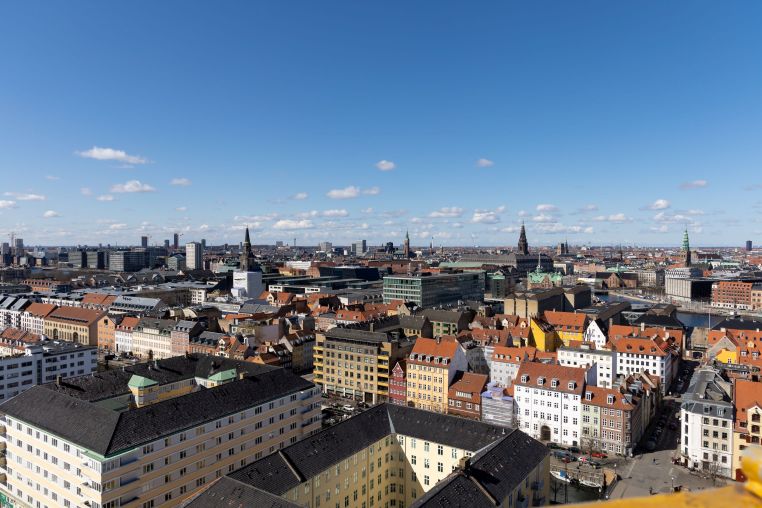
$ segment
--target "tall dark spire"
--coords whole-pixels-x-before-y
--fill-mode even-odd
[[[690,245],[688,232],[687,227],[685,228],[682,244],[682,249],[685,254],[685,267],[689,267],[692,263]]]
[[[239,262],[239,271],[255,271],[256,261],[252,252],[251,245],[249,228],[247,226],[245,232],[245,237],[240,255]]]
[[[523,221],[522,222],[518,244],[518,254],[528,255],[529,251],[528,248],[528,244],[526,236],[525,227]]]

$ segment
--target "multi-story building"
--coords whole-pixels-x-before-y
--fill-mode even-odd
[[[35,302],[26,307],[21,315],[21,323],[19,328],[40,335],[44,334],[44,322],[46,317],[57,308],[57,305],[40,303]]]
[[[283,369],[205,356],[182,356],[34,387],[0,405],[6,450],[6,482],[0,485],[3,494],[17,506],[105,507],[130,506],[174,506],[223,475],[296,442],[320,429],[319,392],[313,384]]]
[[[756,311],[762,309],[762,283],[755,283],[752,287],[750,294],[751,304],[751,309]]]
[[[558,337],[564,345],[569,345],[570,341],[583,341],[585,332],[588,324],[588,316],[584,313],[552,311],[546,311],[543,315],[545,321],[553,327]]]
[[[581,343],[576,346],[566,346],[558,348],[557,353],[557,360],[560,365],[575,367],[583,367],[595,364],[597,367],[596,371],[597,379],[591,380],[592,384],[605,388],[611,388],[617,377],[616,352],[609,350],[596,348],[594,343]]]
[[[53,381],[59,378],[68,378],[74,376],[90,374],[97,369],[97,348],[63,341],[42,340],[26,344],[17,348],[18,353],[0,356],[0,368],[3,372],[0,382],[0,400],[5,401],[36,385]]]
[[[645,371],[660,378],[661,387],[663,394],[667,392],[679,369],[680,354],[669,342],[660,338],[621,337],[610,339],[611,349],[616,355],[616,374],[626,376]]]
[[[494,346],[491,364],[490,377],[491,381],[502,387],[507,387],[512,385],[522,362],[534,361],[536,357],[536,348],[530,346],[524,347],[516,347]]]
[[[109,254],[109,270],[119,272],[136,272],[146,267],[146,253],[141,251],[116,251]]]
[[[173,352],[172,347],[172,331],[177,324],[174,320],[170,320],[150,318],[141,318],[139,323],[135,327],[132,333],[132,353],[137,356],[142,358],[161,359],[176,356]]]
[[[734,413],[731,383],[722,378],[718,371],[710,367],[702,367],[695,371],[683,399],[680,412],[681,430],[680,452],[685,465],[692,468],[700,469],[719,476],[734,477],[733,464],[733,429]]]
[[[389,392],[389,380],[391,369],[400,359],[405,358],[412,348],[414,341],[390,332],[377,332],[351,328],[335,327],[323,333],[317,333],[314,357],[314,367],[315,383],[321,386],[324,393],[334,394],[371,403],[388,400]]]
[[[383,303],[390,303],[396,300],[414,303],[421,307],[429,308],[449,304],[454,304],[459,301],[474,300],[480,301],[484,299],[485,281],[483,271],[460,272],[431,274],[399,275],[383,277]]]
[[[87,251],[87,267],[91,269],[97,269],[101,270],[106,268],[106,257],[104,251]]]
[[[316,336],[314,331],[310,330],[297,330],[292,333],[290,333],[281,337],[279,343],[286,347],[291,354],[292,358],[292,370],[297,373],[313,370],[314,364],[314,349],[316,341]]]
[[[31,305],[32,301],[26,297],[6,296],[0,295],[0,326],[5,327],[20,328],[21,324],[21,317],[24,310]]]
[[[170,333],[170,351],[169,356],[175,356],[182,355],[189,352],[189,345],[191,337],[199,336],[205,329],[199,321],[179,320],[173,326]]]
[[[464,372],[456,375],[456,377],[449,387],[447,413],[458,416],[480,420],[482,419],[481,393],[485,390],[488,380],[488,375],[469,372]]]
[[[517,428],[532,436],[545,442],[550,441],[569,446],[579,446],[581,440],[582,400],[586,385],[586,377],[595,368],[587,369],[532,362],[525,362],[521,366],[514,384],[514,403],[516,407]]]
[[[115,351],[115,337],[116,325],[121,318],[107,315],[103,315],[98,321],[98,349],[106,351]]]
[[[722,308],[742,310],[748,310],[752,308],[752,301],[751,294],[754,282],[736,281],[732,280],[730,281],[718,281],[712,284],[712,306]]]
[[[549,449],[521,432],[479,422],[391,404],[382,404],[227,475],[188,504],[188,508],[210,508],[232,503],[243,508],[269,506],[321,508],[338,506],[349,508],[394,507],[432,508],[446,506],[462,506],[467,499],[469,506],[542,506],[548,502],[549,482]],[[329,454],[315,450],[330,450]]]
[[[760,395],[762,384],[754,381],[738,379],[734,384],[735,425],[733,431],[733,478],[737,481],[746,481],[741,469],[741,453],[750,445],[762,445],[762,401]]]
[[[188,270],[201,270],[203,267],[203,250],[201,244],[197,242],[191,242],[186,244],[186,266]]]
[[[118,353],[130,353],[133,349],[133,342],[132,338],[135,327],[139,324],[140,318],[133,316],[124,316],[119,323],[116,324],[115,329],[115,351]]]
[[[444,340],[419,338],[415,343],[407,360],[407,404],[419,408],[442,413],[448,412],[448,390],[458,371],[463,372],[467,371],[468,365],[466,357],[458,342],[454,339]]]
[[[397,362],[394,367],[390,378],[389,401],[390,403],[404,406],[407,404],[406,362],[404,359]]]
[[[489,424],[512,428],[516,427],[513,395],[513,388],[506,388],[492,382],[487,385],[486,390],[481,394],[482,414],[482,421]]]
[[[76,307],[58,307],[47,315],[44,320],[44,334],[50,338],[56,340],[66,340],[86,345],[98,346],[98,321],[105,314],[101,311]]]
[[[597,387],[588,385],[585,390],[584,397],[582,403],[581,448],[586,451],[605,451],[612,454],[631,455],[641,436],[645,427],[642,422],[638,408],[640,397],[635,393],[617,389]]]

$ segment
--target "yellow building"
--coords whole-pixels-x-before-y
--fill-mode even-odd
[[[166,507],[178,506],[190,496],[226,474],[300,440],[320,429],[320,391],[311,383],[285,370],[211,356],[189,355],[68,379],[64,382],[35,386],[0,405],[0,441],[5,447],[8,464],[0,462],[0,493],[15,506]]]
[[[323,508],[386,508],[458,506],[463,499],[469,499],[476,506],[540,506],[547,503],[549,486],[549,451],[542,444],[517,430],[505,429],[480,422],[391,404],[382,404],[227,475],[189,504],[187,508],[203,508],[227,505],[247,507],[268,506]]]
[[[54,340],[65,340],[79,343],[85,345],[98,346],[98,321],[106,313],[98,310],[64,306],[57,308],[48,314],[44,319],[44,323],[43,327],[45,335]]]
[[[362,330],[354,328],[335,327],[323,333],[317,333],[314,351],[314,382],[321,386],[324,393],[331,394],[375,404],[389,399],[389,376],[394,365],[408,354],[412,347],[414,341],[388,332]]]
[[[749,446],[762,444],[762,383],[740,379],[735,381],[734,392],[734,401],[736,412],[733,433],[733,468],[734,478],[739,481],[746,478],[741,472],[742,466],[742,454]]]
[[[410,406],[446,414],[448,407],[448,389],[457,371],[468,371],[467,359],[457,340],[453,337],[442,339],[430,339],[418,338],[407,360],[407,402]]]
[[[559,340],[563,343],[564,346],[569,346],[570,341],[584,341],[584,335],[589,323],[588,317],[585,313],[552,311],[545,311],[543,320],[553,327]]]
[[[530,318],[530,335],[531,341],[530,345],[541,351],[548,352],[554,352],[557,346],[561,343],[554,328],[543,320],[535,318]]]

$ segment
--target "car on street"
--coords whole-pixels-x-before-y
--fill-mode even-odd
[[[577,454],[581,453],[581,451],[578,447],[574,446],[570,446],[572,447],[568,447],[569,452]]]
[[[552,442],[549,442],[545,445],[550,449],[562,449],[562,447],[557,444]]]
[[[559,450],[557,450],[553,452],[554,457],[566,463],[572,462],[576,459],[573,455],[568,452]]]
[[[592,452],[591,455],[591,457],[602,459],[606,459],[607,457],[607,455],[605,453],[601,452]]]

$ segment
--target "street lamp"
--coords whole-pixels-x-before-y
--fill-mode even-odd
[[[675,489],[674,484],[675,476],[671,476],[671,483],[672,487],[672,491],[673,493]]]

